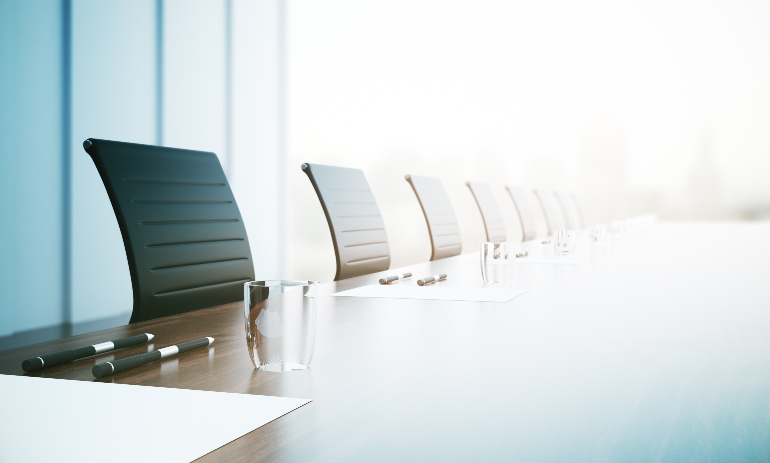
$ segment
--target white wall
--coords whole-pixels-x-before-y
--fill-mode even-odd
[[[225,1],[201,0],[164,0],[163,23],[163,130],[162,139],[165,146],[216,152],[223,166],[227,168],[226,137],[226,45]]]
[[[283,1],[275,0],[254,2],[249,0],[234,0],[233,5],[233,34],[238,39],[233,42],[232,119],[232,161],[228,174],[248,232],[257,279],[285,278],[288,267],[288,176],[286,171],[284,114],[285,96],[284,80],[285,32],[285,7]]]
[[[62,148],[62,44],[62,11],[60,3],[38,0],[20,2],[0,2],[0,293],[0,336],[37,327],[54,325],[62,322],[62,242],[63,238],[62,189],[62,169],[64,152]]]

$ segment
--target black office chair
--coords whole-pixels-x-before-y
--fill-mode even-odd
[[[152,319],[243,300],[243,282],[254,280],[254,268],[246,231],[237,204],[217,156],[212,153],[94,139],[84,141],[84,148],[94,162],[104,183],[118,221],[127,255],[133,289],[134,305],[130,323]]]

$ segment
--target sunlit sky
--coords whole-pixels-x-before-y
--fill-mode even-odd
[[[770,146],[766,134],[770,119],[770,2],[724,1],[711,2],[674,0],[652,2],[366,1],[291,2],[289,12],[289,144],[292,154],[378,157],[394,150],[407,150],[421,156],[440,156],[448,152],[469,153],[490,152],[514,156],[511,164],[543,153],[560,158],[568,165],[585,149],[586,139],[620,136],[630,164],[626,180],[631,185],[682,195],[680,183],[703,148],[705,132],[710,132],[711,147],[722,175],[727,204],[750,202],[758,196],[770,199],[770,182],[765,182]]]
[[[425,225],[416,202],[403,177],[405,173],[440,176],[458,212],[466,249],[484,239],[479,215],[463,182],[473,180],[490,182],[506,217],[509,233],[515,240],[518,224],[504,185],[571,189],[584,196],[591,222],[656,211],[664,220],[748,217],[756,210],[770,212],[770,129],[770,1],[658,1],[636,2],[598,1],[567,2],[483,1],[290,1],[287,18],[287,123],[293,238],[303,258],[293,257],[294,267],[306,268],[308,260],[333,261],[329,236],[317,233],[326,224],[312,188],[298,167],[303,161],[362,168],[370,181],[392,239],[395,266],[427,258]]]

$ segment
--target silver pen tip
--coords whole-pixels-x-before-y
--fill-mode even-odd
[[[147,342],[148,342],[154,338],[154,335],[153,334],[145,333],[146,334],[148,338]]]
[[[214,338],[210,337],[207,337],[207,338],[209,341],[209,345],[210,345],[214,342]]]

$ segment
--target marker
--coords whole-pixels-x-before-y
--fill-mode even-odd
[[[438,274],[440,275],[435,275],[431,277],[421,279],[417,281],[417,284],[421,286],[434,282],[441,280],[443,280],[447,278],[447,274]]]
[[[113,361],[95,365],[92,370],[93,375],[97,378],[99,378],[123,371],[167,357],[208,346],[214,341],[214,338],[209,337],[205,337],[145,353],[136,355]]]
[[[88,346],[80,348],[26,360],[22,364],[22,369],[26,372],[37,370],[47,367],[58,365],[105,352],[123,348],[148,342],[155,336],[151,334],[145,333],[144,334]]]
[[[391,276],[386,277],[379,280],[379,283],[383,285],[391,282],[394,281],[407,278],[412,276],[412,272],[407,272],[407,273]]]

